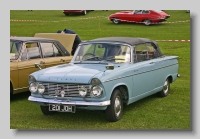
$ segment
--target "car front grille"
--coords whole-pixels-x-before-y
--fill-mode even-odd
[[[49,83],[38,83],[41,84],[45,87],[45,91],[44,94],[47,95],[52,96],[56,96],[56,92],[59,92],[60,93],[61,90],[65,92],[64,98],[65,97],[80,97],[79,92],[79,88],[83,87],[87,89],[87,93],[86,97],[90,97],[90,94],[89,94],[91,87],[91,85],[85,84],[65,84]],[[61,95],[57,95],[59,96]]]

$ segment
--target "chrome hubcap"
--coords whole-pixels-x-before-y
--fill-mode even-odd
[[[148,25],[150,24],[150,21],[149,20],[145,20],[145,24]]]
[[[116,19],[114,19],[114,23],[116,23],[117,25],[118,21],[117,19]]]
[[[119,96],[117,96],[115,100],[114,111],[115,109],[115,115],[118,116],[120,115],[121,111],[121,100]]]
[[[164,84],[163,91],[165,94],[168,92],[168,80],[166,80]]]

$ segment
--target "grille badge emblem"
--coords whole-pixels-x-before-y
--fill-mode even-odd
[[[64,89],[63,91],[62,89],[60,93],[62,98],[63,96],[64,98],[65,93]]]

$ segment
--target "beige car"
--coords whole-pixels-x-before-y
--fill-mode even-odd
[[[11,95],[23,92],[28,91],[28,76],[32,73],[38,70],[61,64],[69,63],[71,61],[72,57],[70,54],[73,44],[75,38],[75,34],[67,34],[47,33],[40,33],[35,35],[35,37],[10,37],[10,93]],[[35,67],[36,62],[37,63],[41,66]]]

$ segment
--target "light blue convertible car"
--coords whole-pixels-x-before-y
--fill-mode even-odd
[[[166,56],[162,54],[156,42],[149,39],[143,38],[119,37],[109,37],[107,38],[101,38],[83,42],[79,46],[75,53],[73,58],[70,63],[52,67],[32,73],[29,77],[29,89],[31,93],[28,100],[39,104],[44,115],[48,115],[57,112],[70,112],[75,113],[77,109],[98,110],[104,110],[105,112],[106,120],[114,122],[121,119],[123,111],[123,105],[128,105],[143,98],[156,93],[163,98],[168,95],[170,88],[170,84],[176,80],[180,76],[178,73],[178,56]],[[35,66],[40,68],[39,64],[35,62]]]

